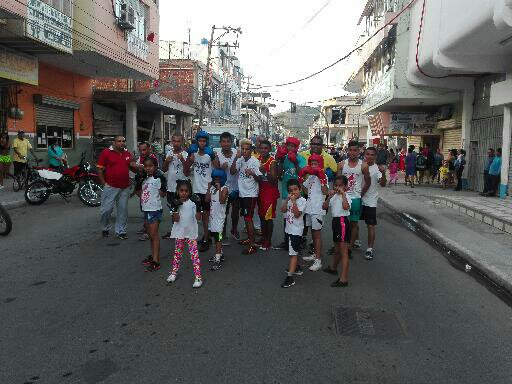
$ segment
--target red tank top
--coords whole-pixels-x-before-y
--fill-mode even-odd
[[[259,188],[260,188],[259,192],[260,196],[263,195],[267,196],[271,199],[279,198],[279,191],[278,186],[269,182],[266,176],[270,171],[271,165],[275,160],[271,155],[266,162],[263,162],[261,156],[258,156],[258,159],[264,168],[265,174],[259,184]]]

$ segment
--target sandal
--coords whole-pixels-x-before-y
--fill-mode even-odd
[[[238,243],[241,245],[249,245],[250,243],[250,239],[245,239],[243,240],[242,240]]]
[[[248,247],[250,248],[245,249],[242,253],[246,255],[248,255],[253,254],[257,252],[257,248],[253,247]]]

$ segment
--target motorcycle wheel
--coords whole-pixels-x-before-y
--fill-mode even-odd
[[[8,213],[5,208],[1,205],[0,206],[0,236],[6,236],[11,232],[12,228],[12,222],[10,217]]]
[[[40,205],[46,201],[50,196],[52,187],[44,181],[40,180],[36,180],[28,186],[25,192],[25,199],[28,204],[33,205]]]
[[[78,192],[78,196],[81,202],[86,205],[92,207],[97,207],[101,205],[101,197],[103,189],[101,185],[100,185],[94,181],[89,179],[79,185]]]

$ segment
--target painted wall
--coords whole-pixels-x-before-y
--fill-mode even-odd
[[[0,9],[5,9],[10,12],[18,15],[22,17],[27,17],[27,0],[2,0],[0,4]]]

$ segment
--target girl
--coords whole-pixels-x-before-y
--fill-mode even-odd
[[[210,203],[210,213],[209,228],[210,234],[214,239],[215,242],[216,254],[208,261],[213,263],[211,270],[220,270],[221,264],[224,260],[222,246],[222,236],[224,225],[226,218],[227,206],[227,202],[229,194],[229,189],[226,183],[227,177],[226,172],[222,169],[215,169],[212,173],[212,182],[209,186],[205,201]]]
[[[163,172],[158,169],[158,162],[154,157],[149,157],[144,160],[144,172],[137,182],[141,187],[136,189],[140,199],[141,208],[144,215],[144,224],[151,241],[151,254],[147,258],[143,260],[143,264],[147,266],[146,271],[152,272],[160,269],[160,248],[159,225],[161,221],[163,212],[162,207],[161,198],[166,195],[167,182]]]
[[[3,184],[4,178],[6,178],[9,172],[10,167],[12,160],[10,154],[9,137],[7,133],[2,133],[0,136],[0,190],[4,188]]]
[[[188,245],[188,249],[192,260],[195,278],[192,288],[198,288],[202,286],[202,280],[199,255],[198,254],[197,240],[198,234],[198,225],[197,220],[201,219],[202,213],[197,203],[192,202],[190,198],[192,193],[192,186],[189,180],[177,180],[177,189],[178,205],[173,215],[173,226],[171,232],[171,238],[175,238],[175,251],[172,268],[170,273],[166,280],[168,284],[173,283],[176,279],[184,249],[186,242]]]
[[[337,267],[341,259],[342,269],[338,280],[332,283],[330,287],[344,287],[348,286],[349,254],[349,250],[351,235],[351,227],[349,219],[350,214],[351,200],[349,196],[347,196],[346,191],[348,180],[346,176],[342,175],[335,178],[333,186],[334,191],[330,191],[327,199],[323,204],[324,209],[330,209],[332,214],[332,222],[333,240],[335,244],[335,253],[333,259],[332,266],[327,267],[324,272],[335,275],[337,274]]]
[[[398,179],[398,174],[399,162],[398,158],[394,157],[391,162],[389,167],[390,177],[389,183],[390,187],[393,180],[396,186]]]

